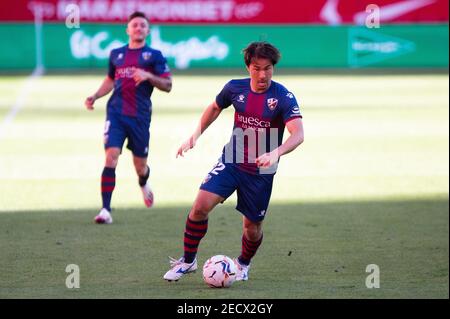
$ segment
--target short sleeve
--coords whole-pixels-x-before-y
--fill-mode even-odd
[[[222,109],[224,109],[230,106],[232,103],[231,87],[230,83],[227,83],[221,91],[216,97],[216,104]]]
[[[156,75],[162,77],[168,77],[172,74],[171,73],[169,66],[168,66],[166,58],[159,52],[155,60],[155,63],[153,68],[155,76]]]
[[[282,115],[284,123],[286,123],[293,119],[298,118],[302,118],[299,105],[294,95],[290,92],[288,92],[285,98],[285,102],[282,109]]]
[[[112,61],[113,52],[112,50],[110,54],[109,61],[108,74],[107,74],[109,78],[111,78],[113,81],[115,78],[115,72],[116,68],[113,62]]]

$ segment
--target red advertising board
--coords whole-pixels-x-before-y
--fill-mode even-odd
[[[34,1],[16,0],[14,1],[3,1],[0,5],[0,21],[33,21],[36,14],[40,15],[47,21],[64,21],[69,14],[79,12],[81,21],[98,22],[121,22],[126,21],[127,16],[134,11],[138,10],[146,13],[152,23],[165,24],[258,24],[262,23],[275,24],[327,24],[331,25],[350,24],[363,24],[370,11],[366,11],[369,4],[376,4],[379,10],[381,23],[413,23],[448,22],[449,0],[294,0],[290,1],[270,0],[261,1],[255,0],[127,0],[38,0]]]

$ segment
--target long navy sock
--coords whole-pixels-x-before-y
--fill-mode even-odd
[[[256,253],[256,252],[261,244],[263,239],[263,235],[258,241],[255,242],[249,241],[243,234],[242,239],[242,249],[241,254],[238,258],[240,263],[244,265],[249,265],[251,260]]]
[[[201,240],[205,235],[207,231],[208,225],[208,219],[201,221],[193,221],[188,216],[186,223],[185,231],[184,236],[184,262],[188,263],[192,263],[196,256],[199,244]]]
[[[105,167],[104,168],[101,178],[101,191],[103,207],[104,208],[111,212],[111,199],[113,191],[115,187],[115,168]]]

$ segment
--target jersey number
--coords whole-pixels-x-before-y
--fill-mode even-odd
[[[221,162],[219,162],[211,171],[210,173],[214,175],[218,175],[220,171],[224,170],[226,165]]]

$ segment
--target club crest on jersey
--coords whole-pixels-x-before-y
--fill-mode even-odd
[[[146,60],[150,59],[150,58],[152,55],[152,53],[150,52],[143,52],[142,55],[143,59]]]
[[[274,110],[276,107],[278,103],[278,100],[274,98],[269,98],[271,99],[267,99],[267,104],[270,110]]]
[[[241,95],[238,96],[238,100],[236,101],[243,103],[245,98],[245,96],[241,94]]]
[[[123,53],[119,53],[117,57],[118,61],[119,60],[123,58]]]

